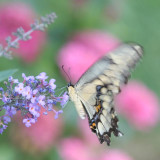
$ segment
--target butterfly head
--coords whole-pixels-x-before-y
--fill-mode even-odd
[[[68,83],[68,88],[67,86],[68,92],[68,94],[71,100],[74,101],[78,98],[77,97],[74,85],[70,83]]]
[[[67,88],[71,87],[75,87],[74,86],[70,81],[67,86],[69,87]]]

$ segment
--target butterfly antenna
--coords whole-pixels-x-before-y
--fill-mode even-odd
[[[69,66],[68,74],[70,78],[70,84],[71,82],[71,77],[70,70],[71,70]]]
[[[67,76],[69,80],[69,83],[71,83],[71,79],[70,74],[67,73],[64,68],[64,65],[62,65],[62,69]],[[70,72],[70,69],[69,70]]]
[[[66,84],[65,86],[56,88],[55,92],[56,91],[59,91],[64,89],[65,87],[66,89]]]

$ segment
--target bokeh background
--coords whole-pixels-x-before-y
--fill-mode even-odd
[[[63,63],[68,73],[68,67],[74,83],[85,70],[85,69],[105,53],[114,48],[121,42],[135,42],[142,45],[144,49],[144,55],[143,59],[132,74],[131,80],[128,87],[124,88],[124,92],[117,99],[117,109],[120,121],[119,125],[120,129],[125,135],[121,138],[116,138],[112,135],[112,142],[110,148],[104,144],[100,145],[97,141],[96,137],[89,131],[87,122],[81,121],[76,112],[73,104],[70,101],[64,109],[64,114],[61,115],[58,120],[54,120],[53,115],[42,117],[36,125],[26,129],[16,116],[14,120],[0,137],[0,160],[42,159],[67,160],[88,160],[92,159],[103,160],[156,160],[160,159],[160,151],[159,147],[160,143],[159,103],[160,91],[160,29],[160,23],[159,19],[160,13],[160,0],[151,1],[141,0],[142,1],[124,0],[50,0],[45,1],[33,0],[24,0],[18,1],[0,0],[0,41],[4,44],[5,37],[15,31],[17,27],[22,26],[28,31],[29,25],[36,18],[52,12],[56,13],[58,17],[54,24],[50,25],[45,33],[35,32],[32,40],[22,43],[20,49],[15,52],[14,60],[10,60],[0,57],[0,70],[16,68],[20,70],[13,76],[21,80],[21,73],[28,75],[37,75],[41,72],[46,72],[50,78],[55,78],[57,86],[64,87],[67,83],[60,70]]]

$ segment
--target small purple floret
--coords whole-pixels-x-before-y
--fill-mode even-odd
[[[56,119],[60,116],[58,115],[64,112],[61,110],[60,110],[56,112],[54,118],[55,119]]]
[[[26,96],[26,99],[31,99],[32,95],[32,90],[30,86],[26,86],[23,90],[22,94],[25,98]]]
[[[40,113],[38,111],[38,107],[36,105],[30,104],[29,108],[29,112],[35,117],[39,117],[40,115]]]
[[[53,91],[56,87],[56,85],[54,84],[56,80],[55,79],[51,79],[49,82],[50,87]]]
[[[43,100],[45,100],[45,96],[44,95],[40,95],[38,98],[38,103],[43,106],[45,105],[45,101]]]
[[[11,122],[11,118],[8,116],[4,116],[3,118],[3,122],[6,124],[9,124],[7,123]]]
[[[2,134],[4,129],[2,128],[0,128],[0,134]]]
[[[11,116],[9,117],[14,117],[12,116],[16,114],[16,108],[15,108],[11,106],[6,106],[2,108],[6,109],[4,110],[6,111],[5,114]]]
[[[8,79],[8,82],[13,83],[11,82],[15,83],[19,83],[18,79],[13,79],[13,77],[11,75]]]
[[[22,72],[22,76],[26,82],[27,81],[34,82],[35,78],[34,76],[28,76],[28,77],[23,73]]]
[[[67,95],[67,92],[65,92],[62,97],[61,105],[63,108],[68,101],[69,99],[68,93]]]
[[[49,77],[45,75],[47,74],[44,72],[41,73],[37,76],[36,77],[37,79],[41,80],[45,80]]]
[[[20,93],[18,94],[22,94],[24,89],[24,84],[23,83],[19,83],[18,86],[15,87],[15,92]]]
[[[36,121],[34,120],[36,119],[30,118],[25,118],[27,119],[23,119],[23,123],[24,123],[26,127],[30,127],[32,122],[33,125]]]

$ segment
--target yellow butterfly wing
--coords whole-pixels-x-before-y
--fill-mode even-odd
[[[91,130],[98,136],[100,143],[107,142],[108,146],[110,143],[110,138],[112,131],[115,136],[120,136],[121,132],[118,129],[118,124],[117,126],[118,119],[115,112],[114,105],[114,99],[115,95],[119,93],[121,89],[120,89],[123,84],[127,83],[131,71],[135,66],[142,56],[143,52],[141,47],[136,44],[123,44],[113,51],[109,53],[99,60],[88,69],[82,76],[77,83],[73,86],[68,87],[70,97],[72,101],[74,101],[77,111],[81,118],[85,118],[86,114],[88,119]],[[71,90],[72,87],[72,92]]]

